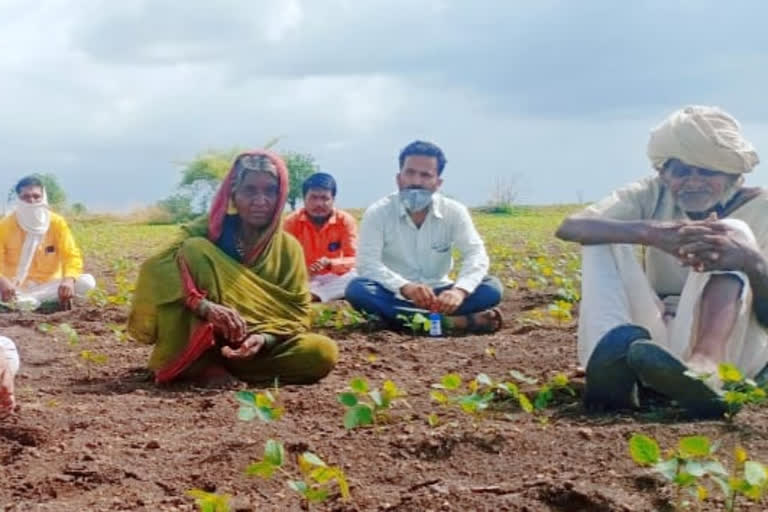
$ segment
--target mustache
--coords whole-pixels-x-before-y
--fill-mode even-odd
[[[408,186],[404,189],[409,190],[428,190],[427,188],[422,186],[416,185],[411,185],[413,186]]]

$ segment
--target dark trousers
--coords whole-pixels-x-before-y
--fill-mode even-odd
[[[356,309],[364,311],[370,314],[374,314],[391,323],[401,323],[396,317],[400,314],[411,315],[415,313],[429,314],[427,310],[416,307],[412,302],[397,298],[393,292],[385,288],[377,282],[366,278],[359,277],[351,281],[348,285],[345,292],[345,298]],[[467,296],[463,303],[453,314],[457,316],[471,314],[489,309],[499,304],[502,296],[503,287],[498,278],[491,276],[486,276],[474,292]],[[452,285],[434,288],[435,295],[454,286]]]

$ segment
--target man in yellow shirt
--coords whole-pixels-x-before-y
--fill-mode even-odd
[[[18,307],[34,309],[44,302],[57,300],[64,309],[70,309],[72,299],[75,295],[82,296],[89,290],[95,287],[95,279],[90,275],[82,273],[83,265],[81,254],[65,220],[49,209],[45,189],[41,180],[33,175],[21,179],[15,188],[19,201],[13,212],[0,221],[0,301],[7,303],[15,302]]]

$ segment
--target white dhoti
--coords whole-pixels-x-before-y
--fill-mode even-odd
[[[322,303],[344,298],[346,287],[351,280],[357,277],[357,273],[354,269],[342,275],[330,273],[315,276],[310,279],[310,289],[311,293],[319,298]]]
[[[8,367],[14,377],[18,371],[20,364],[20,360],[16,346],[12,340],[4,336],[0,336],[0,357],[4,357],[8,362]]]
[[[598,245],[582,247],[582,297],[580,307],[578,338],[578,356],[580,364],[585,367],[597,343],[606,332],[617,326],[628,323],[639,325],[649,330],[654,342],[664,347],[681,360],[687,361],[693,352],[702,292],[713,274],[726,273],[739,277],[743,284],[737,319],[725,348],[726,361],[738,367],[746,377],[754,377],[768,362],[768,332],[759,324],[752,308],[753,297],[747,276],[740,272],[722,272],[699,273],[690,271],[686,280],[673,319],[664,321],[665,306],[653,289],[631,245]],[[744,234],[756,246],[754,235],[746,223],[736,219],[722,219]]]
[[[20,302],[27,302],[39,304],[45,302],[58,300],[58,289],[61,283],[61,279],[56,279],[45,283],[38,284],[33,282],[27,281],[24,287],[17,290],[17,300]],[[82,274],[75,279],[74,293],[77,297],[85,297],[88,291],[94,289],[96,285],[95,278],[89,274]]]

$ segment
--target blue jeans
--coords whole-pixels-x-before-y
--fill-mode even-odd
[[[400,324],[397,315],[402,314],[411,315],[417,312],[424,314],[429,314],[427,310],[416,307],[412,302],[397,298],[393,292],[385,288],[377,282],[366,278],[358,277],[349,283],[345,292],[345,298],[356,309],[364,311],[370,314],[376,314],[386,322]],[[467,296],[461,305],[453,314],[457,316],[466,315],[486,310],[498,305],[501,300],[503,287],[498,278],[491,276],[486,276],[474,292]],[[437,294],[453,287],[453,284],[432,289]]]

